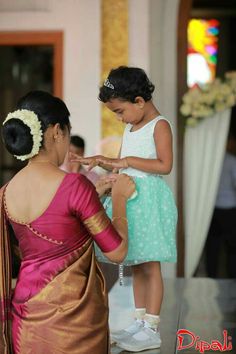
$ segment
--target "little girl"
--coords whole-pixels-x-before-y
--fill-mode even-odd
[[[122,66],[111,71],[100,90],[99,99],[112,111],[116,113],[118,119],[126,124],[119,159],[109,159],[102,156],[96,156],[79,160],[91,168],[98,165],[107,169],[119,169],[119,173],[126,173],[134,178],[136,185],[137,196],[129,201],[127,205],[127,213],[129,236],[129,247],[127,256],[123,264],[132,266],[134,298],[135,304],[135,322],[129,327],[112,335],[112,337],[122,349],[136,352],[148,349],[160,347],[161,343],[159,328],[160,317],[159,317],[163,295],[163,285],[160,262],[176,262],[176,243],[175,236],[177,217],[177,212],[172,193],[164,180],[161,176],[171,173],[173,156],[172,147],[172,134],[170,124],[159,112],[152,102],[152,94],[155,88],[142,69]],[[107,212],[110,218],[112,214],[111,205],[108,205]]]

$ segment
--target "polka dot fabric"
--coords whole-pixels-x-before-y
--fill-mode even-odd
[[[174,202],[172,193],[168,186],[161,176],[151,176],[147,177],[135,177],[136,189],[138,193],[137,197],[128,201],[127,206],[128,230],[128,237],[129,243],[127,256],[123,263],[125,265],[132,265],[139,264],[151,261],[172,262],[176,262],[176,236],[177,210]],[[96,252],[98,260],[102,262],[110,262],[101,252],[97,247]],[[112,217],[112,204],[110,198],[105,201],[107,208],[107,213],[110,218]]]

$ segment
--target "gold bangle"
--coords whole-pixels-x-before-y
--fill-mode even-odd
[[[117,219],[120,219],[126,221],[124,222],[128,223],[128,221],[126,217],[118,216],[116,216],[112,218],[112,222],[113,221]]]

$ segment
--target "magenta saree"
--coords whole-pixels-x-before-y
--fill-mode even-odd
[[[12,218],[9,214],[5,203],[6,218],[10,221],[19,242],[22,259],[20,272],[11,302],[12,318],[12,341],[14,354],[54,354],[58,353],[83,354],[93,353],[100,354],[109,353],[108,312],[107,296],[103,277],[95,260],[93,239],[103,251],[108,252],[119,246],[121,239],[113,227],[106,215],[93,186],[84,176],[76,174],[67,174],[50,204],[44,213],[29,224]],[[10,349],[10,332],[5,334],[8,339]],[[9,348],[4,354],[11,353]]]
[[[9,232],[8,234],[7,222],[5,216],[3,201],[3,194],[5,187],[0,190],[0,223],[1,227],[0,234],[0,312],[0,354],[12,354],[11,335],[11,322],[10,313],[11,291],[11,258]]]

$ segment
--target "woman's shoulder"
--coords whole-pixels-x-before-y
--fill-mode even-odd
[[[84,183],[84,176],[76,173],[67,173],[60,170],[55,173],[51,173],[42,175],[33,174],[29,175],[22,170],[21,170],[10,180],[6,183],[5,188],[5,194],[12,198],[17,195],[17,196],[26,195],[34,191],[35,196],[41,193],[40,190],[45,192],[46,194],[50,194],[50,191],[56,189],[60,186],[62,190],[65,189],[71,189],[75,184],[80,183]]]
[[[67,188],[69,188],[68,193],[66,193],[70,207],[72,211],[77,210],[83,210],[87,208],[91,201],[93,201],[97,202],[99,200],[97,192],[95,187],[85,175],[78,173],[69,173],[68,179],[69,183],[67,184]]]
[[[95,188],[92,182],[84,175],[80,173],[68,173],[67,176],[67,185],[71,190],[72,194],[76,194],[85,192],[85,193],[94,189],[96,189]]]
[[[74,183],[91,184],[91,183],[87,177],[86,174],[81,173],[77,173],[71,172],[70,173],[66,173],[68,180],[69,180],[73,183],[74,181]]]

